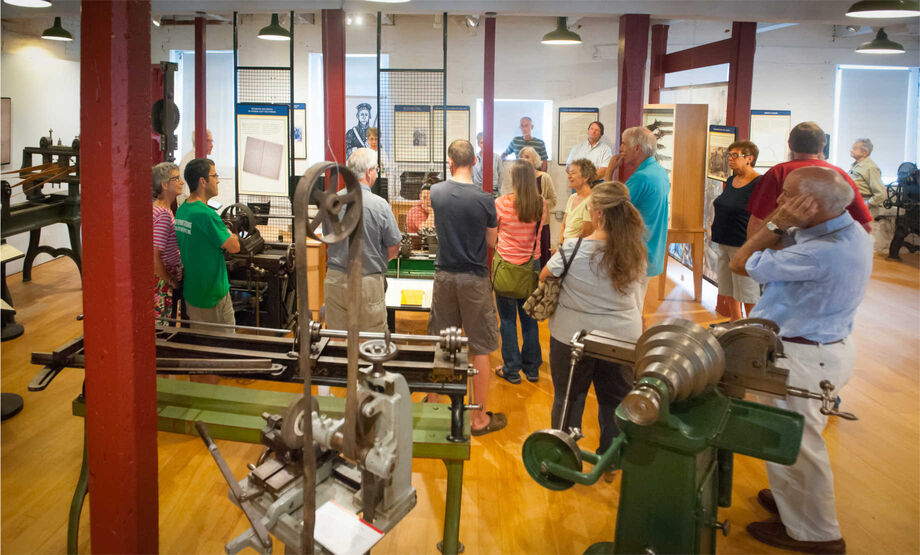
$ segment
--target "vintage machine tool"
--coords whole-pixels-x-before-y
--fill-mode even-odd
[[[898,181],[888,186],[888,197],[882,205],[886,208],[896,208],[895,219],[895,231],[889,247],[889,259],[900,259],[899,253],[902,246],[912,253],[919,249],[916,245],[906,242],[906,238],[912,234],[920,234],[920,171],[914,163],[904,162],[898,167]]]
[[[30,235],[28,247],[23,264],[23,281],[30,281],[33,262],[38,254],[43,253],[56,257],[64,255],[71,258],[80,270],[82,265],[80,234],[80,147],[79,138],[75,138],[70,146],[54,145],[50,132],[48,137],[41,137],[38,147],[24,147],[21,169],[8,171],[3,174],[15,174],[21,180],[12,184],[2,181],[2,228],[0,236],[4,238],[28,231]],[[42,227],[62,222],[67,226],[71,247],[67,249],[40,245]],[[21,187],[26,201],[12,204],[12,196],[17,187]],[[45,193],[43,186],[66,185],[67,193],[57,192]],[[36,164],[35,156],[39,156],[42,162]]]
[[[715,553],[716,529],[728,535],[729,521],[718,521],[718,506],[731,506],[732,456],[735,452],[782,464],[792,464],[798,455],[803,429],[803,415],[741,399],[747,390],[778,396],[791,395],[821,400],[823,413],[855,419],[854,415],[834,411],[834,385],[821,382],[822,394],[785,386],[788,372],[779,366],[783,352],[775,324],[764,320],[745,320],[708,330],[685,320],[673,319],[649,328],[634,345],[601,332],[579,333],[573,340],[572,366],[583,355],[634,365],[635,385],[615,412],[621,433],[602,456],[576,447],[581,431],[552,429],[535,432],[523,444],[523,459],[528,472],[538,483],[552,490],[565,490],[575,483],[594,484],[604,471],[623,469],[614,542],[594,543],[585,553]],[[594,465],[590,472],[581,472],[584,460]]]

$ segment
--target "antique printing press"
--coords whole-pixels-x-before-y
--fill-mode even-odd
[[[213,374],[304,383],[304,393],[281,414],[263,414],[265,424],[260,437],[267,450],[245,478],[237,482],[201,422],[197,428],[230,486],[230,498],[244,511],[253,528],[227,544],[227,553],[235,553],[248,546],[262,553],[271,553],[271,533],[291,552],[326,553],[328,548],[313,540],[317,507],[331,500],[386,533],[416,504],[415,490],[411,487],[412,426],[410,389],[445,394],[451,397],[451,441],[463,442],[463,412],[468,376],[475,372],[467,362],[467,340],[454,328],[443,330],[439,336],[392,335],[359,331],[362,235],[360,186],[354,175],[343,166],[325,162],[311,167],[299,182],[294,200],[294,253],[298,314],[306,317],[298,322],[294,338],[263,335],[285,333],[289,330],[233,326],[228,334],[225,326],[210,324],[202,330],[157,325],[157,372],[169,374]],[[308,319],[306,236],[328,244],[348,239],[349,258],[348,277],[349,297],[348,330],[329,330]],[[50,353],[33,353],[32,363],[45,365],[30,385],[30,390],[43,390],[64,367],[84,367],[83,342],[81,337]],[[331,419],[320,414],[310,393],[313,383],[346,386],[344,418]],[[340,173],[346,184],[345,194],[330,192],[315,195],[320,209],[316,217],[308,221],[307,204],[313,183],[331,170],[333,184]],[[314,231],[328,218],[332,232],[318,237]],[[260,239],[250,238],[246,251],[256,250]],[[412,345],[397,345],[394,341],[413,341]],[[308,426],[304,407],[310,406]],[[368,364],[359,369],[359,358]]]
[[[523,462],[532,479],[551,490],[564,490],[575,484],[593,485],[604,472],[621,468],[622,474],[614,542],[595,543],[584,553],[715,553],[716,529],[728,535],[729,521],[718,521],[718,506],[729,507],[731,502],[733,452],[782,464],[794,464],[801,444],[804,418],[801,414],[741,399],[747,390],[780,397],[789,395],[820,400],[822,413],[855,420],[854,415],[834,410],[834,385],[825,380],[820,383],[821,394],[786,386],[788,371],[778,366],[784,352],[775,323],[765,320],[742,320],[707,330],[686,320],[672,319],[649,328],[635,343],[623,341],[603,332],[582,332],[573,337],[570,375],[580,357],[588,356],[634,366],[634,388],[615,411],[620,434],[604,454],[579,449],[576,442],[582,437],[579,429],[550,429],[534,432],[523,444]],[[590,472],[581,472],[584,460],[594,465]],[[565,423],[568,410],[568,393],[561,420]]]

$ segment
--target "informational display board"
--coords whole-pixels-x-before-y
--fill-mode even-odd
[[[250,194],[288,196],[288,183],[287,171],[289,156],[288,133],[288,106],[247,104],[238,104],[236,117],[238,144],[238,162],[240,166],[238,190],[240,194]]]
[[[394,155],[397,163],[404,162],[431,162],[430,136],[431,124],[431,105],[394,105]]]
[[[723,182],[727,181],[731,174],[728,155],[729,153],[728,147],[736,140],[737,132],[737,127],[731,126],[710,125],[708,137],[707,177]]]
[[[785,110],[751,110],[750,129],[750,140],[757,145],[759,152],[757,167],[769,167],[788,160],[788,135],[791,128],[791,111]]]
[[[599,120],[599,109],[595,107],[560,107],[558,117],[557,154],[556,158],[558,165],[564,166],[572,149],[587,140],[587,129],[592,122]]]
[[[307,155],[306,136],[306,103],[295,103],[293,106],[293,143],[294,159],[306,159]]]
[[[441,162],[445,160],[447,147],[455,140],[459,139],[470,140],[470,106],[448,105],[446,109],[446,143],[444,143],[444,136],[442,132],[444,125],[444,111],[442,106],[433,106],[431,120],[431,159],[435,162]]]

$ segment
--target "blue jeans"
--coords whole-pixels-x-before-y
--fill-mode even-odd
[[[538,323],[523,310],[524,299],[517,299],[505,297],[496,294],[495,299],[500,322],[501,350],[503,361],[503,372],[507,375],[517,375],[522,369],[524,374],[532,379],[537,378],[542,361],[542,353],[540,344]],[[521,332],[523,343],[522,349],[518,348],[517,325],[518,316],[520,318]]]

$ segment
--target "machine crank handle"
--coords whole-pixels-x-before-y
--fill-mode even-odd
[[[216,445],[211,438],[206,424],[201,421],[195,421],[195,427],[210,452],[229,487],[232,495],[249,521],[258,539],[263,546],[270,549],[272,544],[271,538],[267,529],[258,516],[252,513],[251,502],[244,494],[234,475]]]
[[[710,524],[711,527],[715,529],[721,530],[722,535],[725,537],[729,536],[731,526],[729,520],[725,519],[724,521],[713,520]]]
[[[825,379],[819,383],[822,393],[815,393],[804,389],[793,387],[787,387],[787,394],[798,397],[809,399],[821,400],[822,406],[820,410],[821,414],[840,417],[847,420],[858,420],[857,416],[849,412],[836,410],[834,407],[836,397],[833,393],[835,387],[830,381]]]

